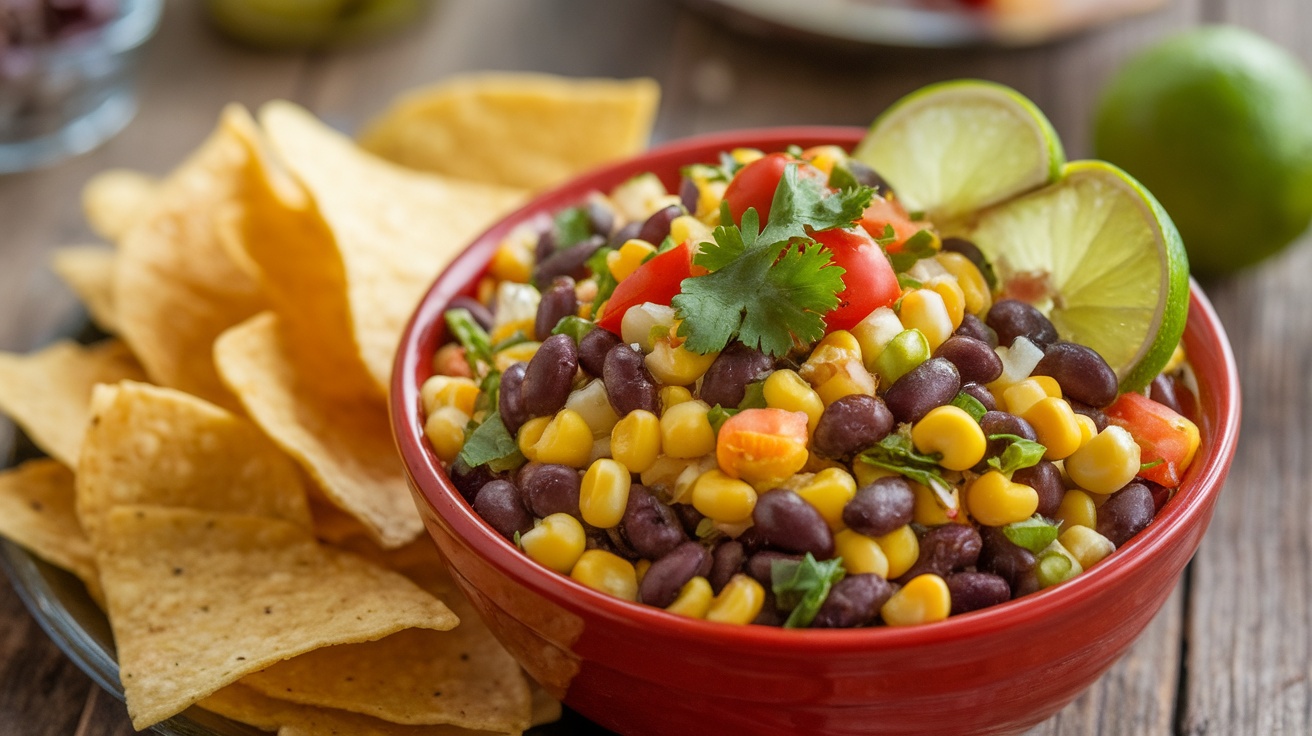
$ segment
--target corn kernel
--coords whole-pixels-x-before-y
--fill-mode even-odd
[[[581,480],[579,500],[581,515],[584,521],[595,527],[607,529],[617,526],[623,517],[628,502],[631,477],[629,470],[622,464],[613,459],[603,458],[596,460],[591,464]]]
[[[441,406],[427,416],[424,428],[424,433],[438,458],[447,463],[453,462],[463,447],[465,437],[464,430],[470,419],[469,415],[454,407],[448,406]]]
[[[712,604],[714,596],[711,585],[705,577],[699,576],[693,576],[681,589],[674,602],[667,606],[665,610],[671,613],[687,617],[700,619],[705,618]]]
[[[421,385],[421,401],[425,412],[430,414],[440,406],[453,407],[468,415],[473,415],[474,405],[479,393],[479,385],[470,378],[441,375],[433,375]]]
[[[1081,525],[1077,525],[1063,531],[1057,540],[1075,557],[1083,569],[1087,569],[1108,556],[1117,549],[1115,544],[1094,529]]]
[[[518,335],[528,338],[535,338],[535,319],[525,319],[504,322],[495,325],[488,335],[490,342],[494,344]]]
[[[763,383],[763,394],[767,407],[801,412],[807,415],[808,432],[813,432],[815,427],[824,411],[825,405],[812,387],[801,378],[797,372],[790,369],[780,369],[772,372]]]
[[[1049,396],[1038,401],[1023,413],[1022,418],[1032,425],[1040,443],[1046,447],[1044,459],[1055,460],[1066,458],[1079,448],[1082,434],[1074,413],[1069,404],[1062,399]]]
[[[543,429],[540,438],[532,446],[533,459],[545,463],[557,463],[580,469],[587,465],[590,458],[594,440],[592,431],[581,415],[569,409],[561,409],[548,423]]]
[[[913,521],[923,526],[929,527],[942,526],[953,522],[952,518],[948,516],[947,512],[932,489],[920,483],[910,482],[914,497],[913,514]]]
[[[566,513],[554,513],[541,520],[534,528],[520,537],[520,546],[528,557],[551,569],[568,575],[584,552],[586,544],[586,537],[584,529],[578,520]]]
[[[1136,476],[1140,469],[1140,449],[1128,431],[1116,425],[1110,425],[1065,459],[1064,467],[1071,480],[1082,489],[1097,494],[1110,494],[1122,488]]]
[[[731,158],[740,166],[744,166],[764,157],[765,154],[760,150],[751,148],[734,148],[730,153]]]
[[[854,498],[857,488],[856,480],[842,467],[832,467],[818,471],[810,481],[795,490],[799,495],[818,510],[832,531],[840,529],[844,526],[842,518],[843,508]]]
[[[611,455],[633,473],[645,473],[655,462],[661,451],[661,439],[659,419],[653,414],[645,410],[636,410],[631,412],[617,422],[611,432]]]
[[[512,345],[497,352],[494,356],[494,363],[496,368],[503,372],[516,363],[521,362],[528,362],[536,352],[540,345],[538,342],[528,341]]]
[[[986,386],[996,397],[1001,397],[1006,388],[1029,377],[1034,368],[1044,356],[1044,351],[1027,338],[1022,336],[1016,338],[1010,346],[1000,346],[994,349],[1003,363],[1003,371],[999,378]]]
[[[804,152],[804,156],[809,160],[811,164],[826,174],[830,174],[836,163],[847,161],[847,154],[841,147],[833,145],[826,145],[811,148]]]
[[[545,416],[531,419],[524,423],[519,429],[517,435],[517,444],[520,451],[529,461],[537,460],[535,448],[552,418]]]
[[[938,575],[927,573],[915,577],[890,597],[881,608],[880,613],[886,625],[893,626],[904,626],[941,621],[947,618],[951,609],[950,592],[945,581]]]
[[[965,296],[962,288],[954,277],[947,276],[933,278],[925,284],[942,298],[951,324],[954,331],[960,326],[966,313]]]
[[[640,559],[634,564],[637,580],[640,585],[647,572],[650,568],[652,564],[651,560],[646,559]]]
[[[930,352],[935,350],[953,333],[952,321],[943,297],[931,289],[922,288],[910,291],[902,297],[899,318],[908,329],[918,329],[928,341]]]
[[[520,283],[526,283],[530,280],[534,263],[533,253],[518,242],[511,240],[507,240],[499,247],[494,255],[489,269],[492,276],[499,280]]]
[[[798,371],[799,375],[814,388],[826,406],[841,397],[853,394],[874,395],[876,386],[875,379],[866,369],[862,360],[860,344],[850,331],[838,330],[829,334],[816,345],[811,355]]]
[[[703,375],[718,356],[718,352],[700,354],[691,352],[681,345],[673,347],[668,340],[655,341],[652,351],[644,357],[644,364],[653,377],[666,386],[689,386]]]
[[[963,254],[951,251],[942,251],[934,257],[956,280],[963,293],[966,311],[971,314],[980,315],[985,314],[992,305],[991,291],[980,269]]]
[[[858,488],[868,485],[881,478],[899,475],[892,471],[864,462],[858,462],[853,463],[852,469],[858,486]]]
[[[661,408],[663,414],[676,405],[692,401],[693,397],[689,389],[683,386],[662,386],[659,391],[658,396]]]
[[[670,224],[670,231],[669,236],[675,244],[681,244],[687,242],[694,245],[699,243],[712,241],[712,230],[695,217],[690,215],[682,215],[673,219]]]
[[[889,561],[876,539],[861,534],[850,529],[845,529],[834,535],[835,553],[842,558],[843,566],[849,574],[874,574],[887,578],[889,570]]]
[[[1080,426],[1081,438],[1080,447],[1082,447],[1098,434],[1097,426],[1093,419],[1084,414],[1076,413],[1075,418]]]
[[[574,565],[570,573],[571,578],[591,588],[624,600],[637,601],[638,585],[636,571],[632,563],[610,552],[600,549],[591,549],[583,552]]]
[[[734,523],[749,519],[757,501],[757,493],[751,485],[744,481],[732,478],[716,468],[702,473],[696,480],[692,487],[692,504],[697,511],[717,522]]]
[[[764,588],[755,580],[745,574],[735,574],[711,603],[705,615],[706,620],[743,625],[750,624],[759,614],[764,602]]]
[[[716,434],[707,417],[709,407],[700,400],[684,402],[668,407],[660,419],[661,444],[665,454],[677,458],[693,458],[708,454],[715,450],[716,442]]]
[[[850,364],[847,372],[837,374],[815,388],[817,394],[821,399],[825,407],[846,396],[858,394],[871,396],[875,394],[876,383],[872,375],[859,363],[854,366]]]
[[[1075,526],[1082,526],[1092,529],[1096,529],[1097,523],[1097,509],[1093,498],[1089,493],[1073,488],[1065,493],[1055,515],[1057,520],[1061,522],[1063,529],[1069,529]]]
[[[942,405],[931,410],[912,427],[911,438],[917,449],[924,453],[942,453],[940,464],[950,470],[966,470],[976,465],[983,459],[987,446],[987,440],[979,423],[961,408],[950,405]]]
[[[920,551],[918,538],[910,525],[905,525],[889,533],[875,538],[875,540],[883,551],[888,563],[888,569],[887,578],[893,579],[901,576],[909,570],[919,557]]]
[[[612,275],[620,283],[633,273],[646,259],[657,251],[656,246],[644,240],[634,238],[627,241],[618,249],[607,254],[607,265]]]
[[[1060,386],[1049,376],[1032,376],[1007,387],[1002,392],[1003,403],[1006,411],[1020,417],[1030,408],[1039,401],[1048,397],[1061,398]]]
[[[1037,492],[1031,487],[1011,480],[997,470],[991,470],[974,480],[968,488],[966,499],[969,512],[976,521],[987,526],[1003,526],[1030,518],[1037,509],[1039,500]]]

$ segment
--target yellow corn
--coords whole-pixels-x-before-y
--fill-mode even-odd
[[[488,304],[492,302],[494,298],[497,285],[497,280],[491,276],[486,276],[478,282],[475,297],[481,304]]]
[[[1080,448],[1086,444],[1098,434],[1097,426],[1093,419],[1083,414],[1076,413],[1075,418],[1080,427],[1081,437]]]
[[[734,148],[730,153],[731,158],[740,166],[744,166],[754,161],[764,157],[765,154],[760,150],[751,148]]]
[[[1056,519],[1062,523],[1062,529],[1069,529],[1076,526],[1082,526],[1092,529],[1096,529],[1097,523],[1097,509],[1094,499],[1089,493],[1073,488],[1065,493],[1056,513]]]
[[[638,585],[635,567],[632,563],[610,552],[600,549],[592,549],[584,551],[571,570],[570,577],[587,586],[623,600],[636,601]]]
[[[540,345],[539,342],[528,341],[512,345],[497,352],[494,356],[494,362],[497,369],[503,372],[517,362],[528,362],[536,352]]]
[[[421,386],[421,399],[425,412],[430,414],[440,406],[453,407],[468,415],[473,415],[475,401],[479,393],[479,385],[470,378],[453,376],[435,375],[427,379]]]
[[[954,331],[961,325],[966,311],[964,291],[953,276],[934,277],[924,285],[931,289],[942,298],[951,324]]]
[[[528,557],[549,568],[563,574],[569,574],[584,552],[586,544],[586,535],[581,523],[571,515],[564,513],[554,513],[541,520],[534,528],[520,537],[520,546]]]
[[[940,464],[947,469],[959,471],[969,469],[981,461],[987,448],[987,440],[980,425],[963,409],[950,405],[942,405],[931,410],[912,427],[911,436],[914,446],[923,453],[942,453]]]
[[[775,370],[767,377],[762,386],[763,394],[767,407],[801,412],[807,415],[808,432],[813,432],[826,406],[819,395],[797,372],[790,369]]]
[[[830,174],[835,164],[847,161],[847,154],[841,147],[832,145],[818,147],[810,151],[810,163],[825,173]]]
[[[714,452],[716,440],[715,432],[707,418],[708,407],[703,401],[687,401],[667,408],[660,419],[661,445],[666,455],[676,458],[695,458]]]
[[[857,489],[856,480],[842,467],[830,467],[820,471],[808,482],[796,490],[801,497],[817,509],[833,531],[843,528],[842,512],[847,503],[853,499]]]
[[[465,437],[464,430],[470,419],[469,415],[454,406],[441,406],[427,416],[424,428],[424,433],[438,458],[447,463],[453,462],[463,447]]]
[[[826,406],[841,397],[853,394],[874,395],[876,386],[874,377],[866,370],[862,359],[860,342],[849,331],[838,330],[829,334],[816,345],[811,355],[799,370],[799,375],[813,387]]]
[[[718,356],[718,352],[703,354],[693,353],[681,345],[674,346],[667,340],[659,340],[653,345],[653,350],[644,357],[644,363],[653,377],[666,386],[689,386],[703,375]]]
[[[1040,443],[1046,447],[1044,459],[1055,460],[1066,458],[1079,448],[1082,436],[1080,426],[1070,405],[1062,399],[1049,396],[1038,401],[1023,413],[1022,417],[1033,427]]]
[[[918,538],[910,525],[905,525],[889,533],[875,538],[887,560],[888,566],[887,577],[891,579],[899,577],[909,570],[919,557],[920,551]]]
[[[637,561],[634,566],[637,580],[640,585],[647,572],[650,568],[652,563],[650,560],[644,558]]]
[[[1108,556],[1116,549],[1115,545],[1108,539],[1093,529],[1082,525],[1077,525],[1063,531],[1058,540],[1080,564],[1083,569],[1087,569]]]
[[[517,444],[520,451],[529,460],[536,460],[536,445],[541,438],[552,417],[543,416],[530,419],[519,428],[517,435]]]
[[[991,291],[981,272],[970,259],[959,253],[948,251],[942,251],[934,257],[956,280],[963,293],[966,312],[977,315],[985,314],[992,305]]]
[[[657,249],[656,246],[644,240],[635,238],[627,241],[618,249],[607,254],[607,265],[613,277],[618,281],[623,281],[635,271],[647,257],[655,253]]]
[[[496,325],[489,333],[489,341],[494,344],[519,334],[531,338],[535,336],[535,319],[529,318],[525,319],[509,321]]]
[[[1059,384],[1049,376],[1032,376],[1016,383],[1004,389],[1002,393],[1003,404],[1007,412],[1020,416],[1040,400],[1050,397],[1060,398],[1062,396]]]
[[[914,577],[890,597],[881,608],[880,613],[886,625],[893,626],[903,626],[934,622],[946,619],[951,611],[950,593],[945,581],[937,575],[928,573]]]
[[[1064,467],[1071,480],[1082,489],[1097,494],[1110,494],[1122,488],[1136,476],[1140,469],[1140,449],[1128,431],[1116,425],[1110,425],[1065,459]]]
[[[714,597],[713,590],[707,579],[701,576],[695,576],[684,584],[674,602],[667,606],[665,610],[674,614],[692,618],[705,618],[712,604]]]
[[[545,463],[557,463],[576,468],[583,468],[589,463],[594,440],[592,431],[581,415],[569,409],[562,409],[551,419],[543,429],[540,438],[531,446],[532,456],[525,454],[530,459]]]
[[[608,529],[618,525],[623,517],[628,501],[630,486],[632,482],[629,470],[621,463],[613,459],[602,458],[593,461],[581,480],[579,501],[581,514],[585,522],[601,529]]]
[[[498,247],[490,265],[490,273],[498,280],[520,283],[526,283],[530,280],[534,263],[534,256],[533,252],[514,239],[505,241]]]
[[[849,574],[862,574],[871,573],[887,578],[889,571],[889,561],[876,539],[861,534],[850,529],[845,529],[834,535],[835,553],[842,558],[843,565]]]
[[[952,518],[948,517],[946,511],[940,503],[936,495],[929,487],[915,482],[910,482],[914,494],[913,521],[924,526],[930,527],[941,526],[953,522]]]
[[[712,240],[711,230],[701,221],[692,215],[682,215],[673,219],[670,224],[670,237],[674,243],[679,244],[687,242],[693,245],[703,242],[708,242]]]
[[[899,313],[900,321],[909,329],[917,329],[927,338],[931,352],[937,349],[953,333],[952,321],[943,297],[932,289],[922,288],[910,291],[902,297]]]
[[[862,487],[868,485],[881,478],[894,476],[898,473],[864,462],[858,462],[853,463],[852,468],[858,487]]]
[[[661,436],[659,419],[649,411],[639,409],[631,412],[617,422],[611,432],[611,455],[633,473],[644,473],[656,462],[661,450]]]
[[[1002,526],[1030,518],[1036,512],[1039,500],[1037,492],[1029,486],[1014,482],[998,471],[991,470],[974,480],[968,488],[966,499],[969,513],[976,521],[987,526]]]
[[[711,603],[705,614],[706,620],[743,625],[750,624],[759,614],[764,602],[764,589],[755,579],[743,574],[735,574]]]
[[[691,393],[685,386],[663,386],[659,392],[659,398],[662,409],[662,413],[666,412],[675,405],[694,400]]]
[[[1185,351],[1183,342],[1177,344],[1171,356],[1161,372],[1166,373],[1172,373],[1179,369],[1187,357]]]
[[[757,500],[757,493],[751,485],[744,481],[732,478],[716,468],[705,472],[698,476],[692,488],[692,504],[699,512],[717,522],[728,523],[736,523],[750,519]]]

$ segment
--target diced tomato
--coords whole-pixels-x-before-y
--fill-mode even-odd
[[[873,238],[884,238],[886,226],[892,226],[895,240],[884,247],[890,253],[900,251],[903,243],[917,232],[923,228],[912,220],[902,205],[895,199],[885,199],[876,195],[863,214],[860,224]]]
[[[679,292],[681,282],[692,275],[691,248],[685,242],[644,262],[631,274],[617,285],[611,296],[606,302],[597,321],[597,326],[619,335],[623,315],[633,305],[649,302],[667,306]]]
[[[901,292],[896,275],[886,255],[870,235],[861,229],[844,230],[832,229],[811,234],[817,241],[829,249],[834,263],[844,269],[843,280],[845,287],[838,295],[839,306],[824,317],[828,332],[850,329],[877,308],[894,304]]]
[[[760,227],[764,228],[768,220],[775,192],[788,164],[797,164],[799,177],[825,179],[825,174],[813,166],[785,153],[770,153],[739,170],[727,187],[723,198],[735,223],[740,225],[742,216],[751,207],[757,211]]]
[[[1138,473],[1140,477],[1170,488],[1179,487],[1184,472],[1192,461],[1200,443],[1199,430],[1193,422],[1163,404],[1136,393],[1125,393],[1104,411],[1111,422],[1126,429],[1141,448],[1141,463],[1163,462]]]
[[[807,414],[775,408],[750,408],[737,413],[724,422],[717,435],[716,456],[720,470],[732,478],[739,478],[752,482],[777,483],[800,471],[808,459],[808,437]]]

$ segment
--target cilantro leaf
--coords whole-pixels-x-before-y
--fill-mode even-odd
[[[1036,554],[1040,553],[1058,537],[1059,525],[1051,522],[1036,514],[1031,518],[1009,524],[1002,527],[1002,531],[1009,541]]]
[[[488,334],[474,318],[469,310],[460,308],[446,310],[444,317],[449,330],[465,350],[466,359],[474,375],[480,375],[483,369],[478,365],[487,366],[493,365],[493,349]]]
[[[888,435],[874,446],[857,455],[858,460],[895,472],[913,481],[929,487],[935,494],[941,506],[948,511],[950,516],[954,514],[959,504],[952,487],[943,476],[938,454],[925,455],[916,451],[909,435],[910,425],[905,425],[901,430]]]
[[[1009,476],[1017,470],[1033,466],[1042,460],[1047,448],[1044,445],[1013,434],[995,434],[989,436],[989,440],[1004,440],[1010,442],[1000,456],[990,457],[987,461],[988,465]]]
[[[602,305],[609,299],[618,284],[609,267],[606,256],[615,250],[608,247],[601,247],[585,262],[586,268],[590,271],[597,286],[597,293],[593,300],[594,307],[593,314],[600,314]]]
[[[741,410],[736,408],[726,408],[717,403],[707,412],[706,417],[714,432],[718,435],[719,430],[726,421]]]
[[[590,218],[585,207],[571,207],[558,212],[553,219],[554,236],[556,249],[560,250],[577,244],[587,239],[592,235]]]
[[[952,400],[951,405],[962,409],[968,413],[977,423],[987,411],[985,405],[973,396],[964,392],[959,392],[957,396]]]
[[[798,164],[789,164],[785,168],[771,203],[771,217],[760,237],[765,242],[771,243],[797,237],[807,237],[807,230],[820,231],[850,226],[860,219],[872,200],[874,190],[864,186],[831,193],[819,179],[798,177]]]
[[[784,559],[774,561],[771,568],[771,582],[779,609],[792,611],[784,624],[784,628],[804,628],[810,625],[827,597],[833,584],[843,579],[846,573],[840,557],[818,562],[809,551],[801,561]]]
[[[493,413],[468,436],[458,457],[471,467],[486,465],[494,472],[502,472],[516,468],[523,464],[526,460],[520,451],[514,436],[507,430],[498,413]]]
[[[596,326],[593,322],[574,315],[565,315],[552,330],[552,334],[566,334],[573,338],[576,344],[580,342]]]
[[[764,380],[750,382],[746,385],[743,398],[739,403],[737,408],[740,410],[754,408],[767,408],[767,403],[764,396]]]
[[[934,256],[939,251],[934,247],[935,243],[934,237],[928,230],[919,230],[904,242],[898,252],[888,254],[891,263],[895,272],[900,273],[908,270],[913,267],[918,260]]]

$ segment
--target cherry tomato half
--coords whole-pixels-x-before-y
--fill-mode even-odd
[[[830,251],[833,263],[846,270],[842,277],[845,287],[838,295],[839,307],[825,315],[827,331],[850,329],[876,308],[893,304],[902,293],[896,275],[885,253],[868,233],[860,229],[834,229],[813,233],[813,237]]]
[[[750,207],[757,210],[760,227],[764,228],[768,220],[775,192],[788,164],[797,164],[800,177],[826,180],[825,174],[817,168],[786,153],[771,153],[748,164],[738,171],[726,189],[723,199],[727,203],[734,223],[741,225],[741,217]]]
[[[1195,424],[1165,405],[1133,392],[1120,395],[1117,400],[1103,411],[1111,422],[1126,429],[1141,448],[1141,460],[1147,464],[1161,459],[1161,463],[1140,472],[1139,476],[1169,488],[1179,487],[1185,469],[1189,466],[1200,444],[1199,430]]]
[[[647,302],[666,305],[679,293],[682,280],[692,275],[691,249],[685,242],[644,262],[631,274],[617,285],[611,296],[606,302],[597,321],[597,325],[619,335],[623,315],[630,307]]]
[[[866,209],[860,222],[861,226],[874,238],[883,238],[886,226],[892,226],[895,240],[885,246],[888,252],[900,252],[903,243],[922,228],[913,221],[900,203],[894,199],[885,199],[876,195]]]

